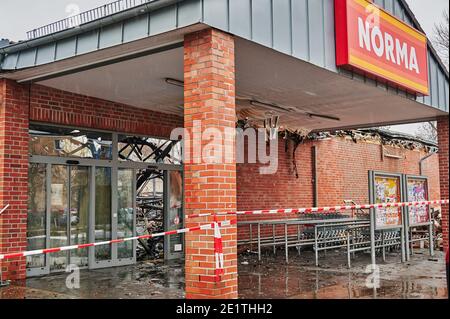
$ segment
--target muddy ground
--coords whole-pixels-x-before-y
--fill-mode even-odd
[[[364,273],[370,261],[370,254],[359,254],[353,262],[353,267],[349,270],[346,265],[346,256],[344,251],[328,252],[326,256],[321,254],[320,267],[314,266],[314,254],[310,251],[303,252],[300,258],[293,249],[290,254],[289,264],[284,263],[284,251],[279,251],[275,257],[271,252],[264,252],[261,264],[257,260],[256,255],[248,253],[239,256],[239,297],[243,299],[260,298],[322,299],[393,298],[448,298],[444,260],[444,255],[439,251],[432,259],[425,250],[415,254],[409,262],[401,264],[399,254],[388,254],[386,263],[380,262],[380,280],[378,289],[368,288],[366,284],[368,274]],[[117,298],[121,299],[166,298],[184,298],[184,275],[182,263],[142,262],[134,266],[88,271],[81,271],[79,290],[66,288],[67,273],[29,279],[24,283],[15,283],[5,288],[0,288],[0,298],[52,299],[85,298]]]
[[[313,251],[302,252],[301,258],[293,250],[289,256],[289,264],[284,263],[284,252],[280,250],[275,258],[272,253],[266,253],[262,258],[262,263],[258,263],[255,255],[241,255],[241,264],[239,268],[239,298],[279,298],[302,299],[327,299],[392,298],[396,299],[413,298],[439,299],[448,297],[444,257],[443,252],[437,252],[433,259],[429,256],[427,250],[416,252],[409,262],[402,264],[398,253],[387,254],[386,262],[379,261],[379,289],[367,288],[366,283],[373,285],[373,281],[365,271],[370,263],[370,254],[359,253],[354,261],[351,269],[347,268],[346,254],[342,252],[327,252],[326,257],[322,252],[319,261],[321,266],[315,267]]]

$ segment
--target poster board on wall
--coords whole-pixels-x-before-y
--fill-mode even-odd
[[[406,197],[407,195],[406,201],[410,202],[421,201],[429,201],[428,181],[426,177],[420,176],[405,176]],[[430,216],[430,209],[428,205],[424,206],[413,206],[407,207],[408,217],[408,226],[417,226],[428,225],[431,219]]]
[[[374,172],[372,189],[373,195],[373,203],[377,204],[384,203],[390,203],[401,202],[402,196],[402,180],[401,175],[387,174]],[[401,228],[403,224],[402,213],[402,207],[385,207],[381,208],[375,208],[375,229],[384,229]]]

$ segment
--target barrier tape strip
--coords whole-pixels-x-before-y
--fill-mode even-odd
[[[6,259],[10,259],[29,256],[52,253],[71,250],[84,249],[90,247],[120,243],[141,239],[147,239],[178,234],[203,230],[207,230],[216,229],[216,227],[225,227],[237,224],[237,220],[231,220],[229,221],[215,222],[194,227],[181,229],[158,233],[151,234],[132,237],[99,242],[76,245],[67,246],[37,250],[13,253],[4,254],[0,254],[0,260]]]
[[[236,211],[213,213],[193,214],[184,216],[186,219],[190,219],[195,218],[212,216],[241,215],[253,215],[276,214],[297,214],[320,213],[326,213],[331,214],[338,211],[361,209],[386,208],[387,207],[398,207],[421,206],[439,204],[449,204],[449,200],[435,200],[433,201],[425,201],[407,202],[385,203],[375,204],[353,205],[334,206],[326,207],[297,208],[293,209],[283,209],[265,210],[243,211]]]
[[[7,204],[4,208],[0,210],[0,216],[5,210],[6,212],[6,210],[9,206],[9,204]]]
[[[220,230],[219,223],[217,220],[217,216],[214,216],[214,240],[215,262],[215,281],[217,282],[221,281],[221,276],[224,275],[224,262],[223,247],[222,238]]]

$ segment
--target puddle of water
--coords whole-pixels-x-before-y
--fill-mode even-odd
[[[439,299],[448,298],[447,284],[442,253],[438,258],[439,262],[432,260],[425,254],[421,256],[415,256],[409,265],[400,263],[396,254],[392,254],[385,263],[380,263],[380,289],[367,288],[366,283],[367,275],[364,270],[369,262],[362,254],[354,263],[354,267],[349,270],[341,253],[337,252],[329,252],[327,256],[321,258],[322,267],[316,267],[304,260],[313,258],[313,253],[307,252],[300,257],[293,255],[287,265],[284,260],[284,254],[278,254],[278,256],[266,255],[260,264],[254,255],[242,255],[239,267],[239,298],[244,299],[269,298],[316,299],[357,299],[362,298],[417,299]]]
[[[153,298],[176,299],[184,298],[184,273],[182,264],[175,264],[167,265],[145,262],[135,265],[122,267],[85,271],[80,272],[80,289],[71,289],[67,288],[66,283],[67,274],[57,274],[36,278],[30,278],[20,285],[14,284],[8,287],[0,289],[0,298],[9,299],[46,299],[50,298],[54,299],[65,298],[110,299]]]
[[[407,263],[401,264],[397,254],[389,255],[386,263],[380,263],[380,288],[375,290],[366,287],[366,267],[370,262],[370,256],[361,253],[354,261],[352,270],[347,269],[345,253],[339,252],[328,252],[327,256],[321,255],[320,261],[321,267],[315,267],[313,253],[306,251],[300,257],[294,253],[290,256],[290,262],[286,264],[282,252],[275,257],[269,254],[264,256],[262,262],[258,263],[256,255],[241,255],[239,261],[239,295],[240,299],[269,298],[318,299],[401,298],[448,298],[447,285],[443,253],[438,253],[436,257],[439,261],[432,261],[427,254],[417,254]],[[149,262],[143,262],[132,266],[86,271],[81,271],[80,289],[67,289],[66,282],[67,274],[60,274],[31,279],[0,289],[0,298],[30,299],[42,299],[79,298],[102,299],[162,298],[175,299],[184,298],[184,275],[183,264],[172,263],[168,264]]]

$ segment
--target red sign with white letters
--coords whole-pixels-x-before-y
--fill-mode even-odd
[[[337,66],[352,67],[398,85],[412,92],[429,96],[427,48],[427,39],[425,35],[385,11],[367,0],[335,0],[336,46],[336,60]]]

